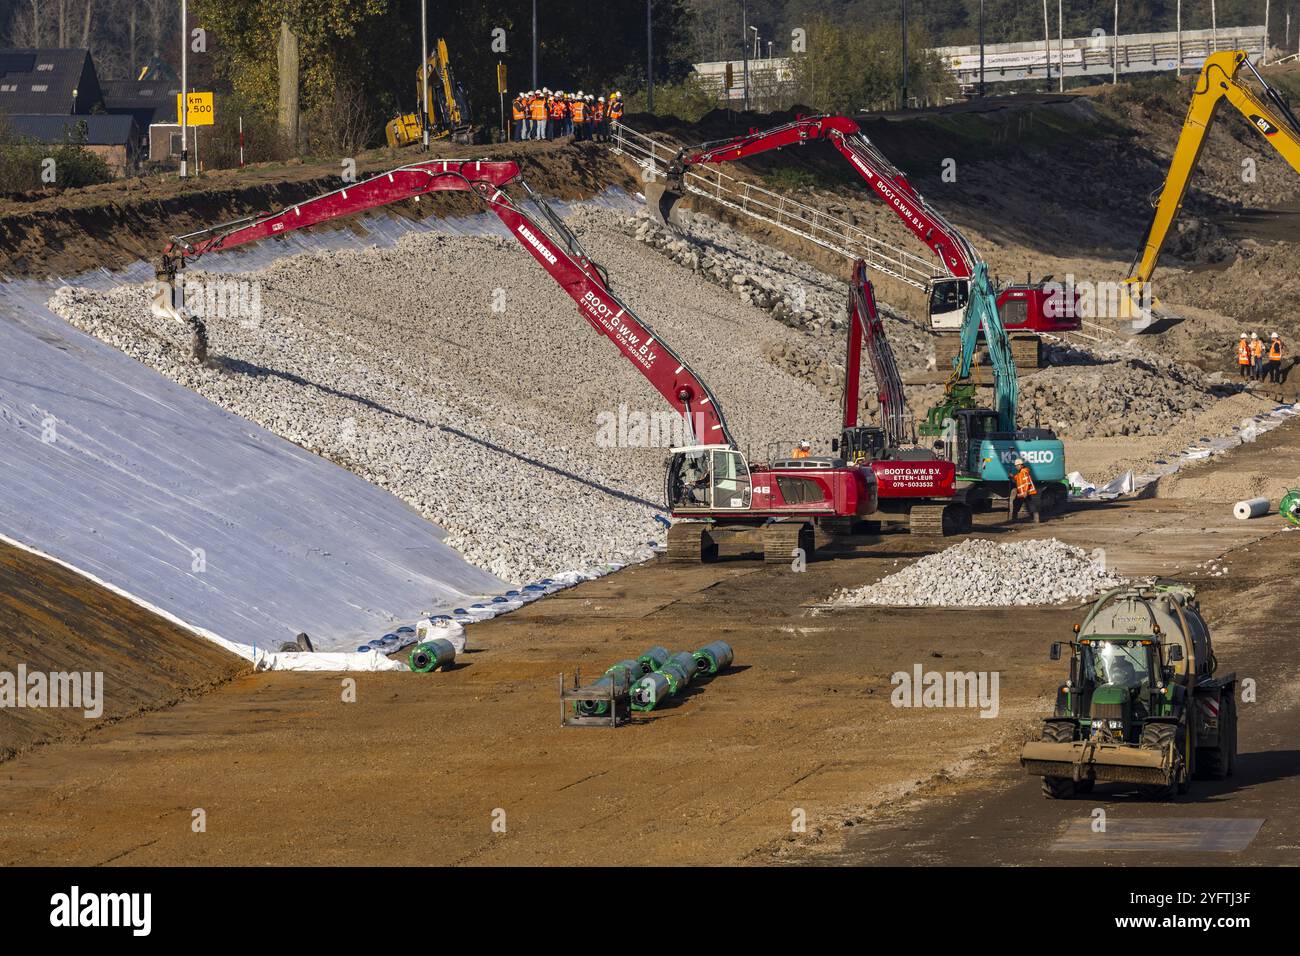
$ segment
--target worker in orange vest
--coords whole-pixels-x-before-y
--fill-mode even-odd
[[[1237,361],[1239,368],[1239,375],[1244,378],[1249,376],[1252,362],[1251,358],[1249,341],[1247,333],[1242,332],[1237,347]]]
[[[530,139],[545,139],[547,120],[547,98],[544,91],[535,91],[529,105],[530,113]]]
[[[624,107],[621,95],[621,92],[615,91],[611,96],[609,106],[609,119],[611,125],[620,123],[623,117]]]
[[[1268,349],[1265,370],[1270,382],[1274,384],[1281,384],[1281,362],[1283,355],[1283,345],[1277,332],[1272,332],[1270,336],[1270,343]]]
[[[568,106],[562,91],[557,91],[551,101],[549,109],[550,129],[549,139],[558,139],[563,133]]]
[[[1250,338],[1250,344],[1252,360],[1252,378],[1258,380],[1262,378],[1263,361],[1264,349],[1263,342],[1256,333],[1252,332]]]
[[[804,459],[810,457],[810,443],[807,439],[799,442],[798,446],[793,451],[791,457],[795,459]]]
[[[527,101],[525,93],[521,92],[511,101],[513,141],[517,141],[523,138]]]
[[[596,139],[600,141],[607,141],[607,108],[604,96],[598,98],[595,106],[594,117],[594,127]]]
[[[571,111],[575,141],[583,141],[586,137],[586,127],[587,105],[580,90],[572,102]]]
[[[1040,523],[1041,520],[1036,488],[1029,470],[1023,459],[1017,458],[1014,463],[1016,470],[1013,476],[1014,489],[1010,505],[1010,521],[1017,521],[1022,504],[1035,523]]]

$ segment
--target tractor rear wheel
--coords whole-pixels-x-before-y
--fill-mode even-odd
[[[1228,710],[1230,706],[1230,698],[1221,696],[1217,742],[1214,746],[1196,748],[1197,775],[1208,779],[1225,780],[1229,773],[1230,757],[1232,746]]]
[[[1042,792],[1048,799],[1067,799],[1073,797],[1081,788],[1072,778],[1043,776],[1041,786]],[[1044,742],[1055,743],[1069,743],[1074,740],[1076,728],[1073,724],[1065,722],[1050,722],[1045,725],[1040,739]],[[1086,781],[1090,786],[1093,781]]]

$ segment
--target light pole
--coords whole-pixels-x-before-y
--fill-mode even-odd
[[[422,130],[422,147],[426,152],[429,147],[429,122],[430,118],[428,112],[429,99],[428,80],[428,64],[427,19],[426,0],[421,0],[421,81],[422,97],[420,111]]]
[[[181,11],[182,52],[181,63],[181,99],[179,108],[182,136],[182,146],[180,164],[180,178],[185,179],[188,175],[188,132],[187,115],[188,111],[187,88],[187,62],[188,40],[187,0],[182,0]]]
[[[901,0],[902,61],[901,94],[901,101],[900,108],[906,109],[908,96],[908,61],[907,38],[907,0]]]
[[[1059,91],[1064,93],[1064,65],[1063,42],[1063,0],[1058,0],[1058,67]]]
[[[743,109],[748,112],[749,106],[749,68],[748,45],[747,0],[742,0],[742,47],[743,69]]]
[[[1047,0],[1043,0],[1043,11],[1045,35],[1045,56],[1046,72],[1047,90],[1050,90],[1051,83],[1050,42],[1050,30]]]
[[[537,29],[537,0],[532,0],[532,87],[535,91],[538,87],[538,52]]]
[[[653,113],[654,109],[654,93],[652,39],[652,15],[651,0],[646,0],[646,23],[647,45],[647,111]]]
[[[1183,59],[1181,19],[1181,8],[1182,0],[1177,0],[1176,15],[1177,49],[1176,76],[1181,76],[1181,67]]]
[[[757,59],[758,27],[751,25],[747,28],[753,35],[753,42],[754,46],[750,49],[752,59]]]
[[[985,95],[985,61],[984,0],[980,0],[979,7],[979,85],[979,94],[982,99]]]
[[[1119,19],[1119,0],[1115,0],[1114,7],[1113,50],[1113,84],[1117,86],[1118,80],[1118,39],[1119,35],[1118,31]]]

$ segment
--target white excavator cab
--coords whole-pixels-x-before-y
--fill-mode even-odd
[[[731,510],[742,511],[750,509],[752,492],[749,466],[742,452],[726,446],[692,446],[672,449],[667,475],[667,503],[670,509],[677,512],[695,509],[703,511]]]
[[[969,278],[944,277],[931,280],[929,291],[929,316],[930,328],[935,331],[945,331],[960,332],[970,295],[970,282]]]

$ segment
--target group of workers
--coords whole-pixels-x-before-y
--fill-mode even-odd
[[[1241,377],[1261,381],[1267,378],[1272,384],[1280,384],[1282,380],[1281,366],[1283,355],[1283,344],[1277,332],[1271,332],[1268,344],[1254,332],[1248,333],[1242,332],[1237,345],[1237,363]]]
[[[612,92],[609,97],[587,94],[580,90],[576,94],[544,89],[518,93],[512,102],[513,140],[552,140],[571,135],[575,141],[608,140],[611,124],[621,121],[624,108],[621,92]]]

